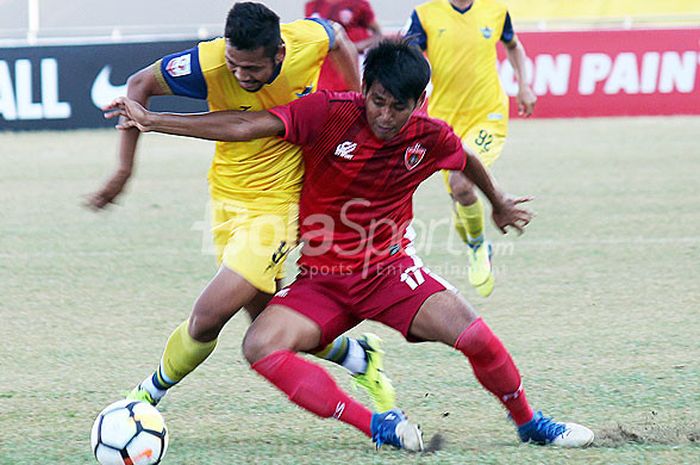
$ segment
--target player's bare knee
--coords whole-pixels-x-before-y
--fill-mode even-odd
[[[192,313],[189,319],[188,334],[195,340],[201,342],[206,342],[217,338],[221,328],[212,324],[210,320],[207,319]]]
[[[477,319],[478,315],[471,305],[459,294],[448,291],[444,291],[435,294],[427,299],[416,316],[410,330],[411,334],[421,339],[441,342],[453,346],[460,334]]]
[[[289,345],[284,343],[284,338],[281,332],[278,328],[264,327],[260,327],[254,324],[249,329],[244,338],[242,346],[243,354],[246,359],[251,365],[273,353],[279,350],[290,349]]]
[[[452,173],[450,177],[449,182],[453,199],[462,205],[471,205],[477,201],[477,195],[473,184],[467,180],[465,175]]]
[[[188,334],[195,340],[203,342],[209,341],[217,338],[221,330],[230,317],[225,318],[213,308],[204,304],[199,298],[193,307],[189,320]]]
[[[457,326],[460,334],[475,321],[477,320],[479,316],[475,309],[463,297],[459,296],[460,300],[457,306],[456,311],[459,315],[457,320],[461,323]]]

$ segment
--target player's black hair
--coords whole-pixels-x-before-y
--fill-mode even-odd
[[[430,67],[427,60],[419,49],[411,45],[403,39],[384,39],[376,46],[369,50],[365,60],[363,74],[363,85],[366,92],[377,80],[394,98],[403,103],[407,103],[411,99],[415,101],[419,99],[429,82],[431,73]]]
[[[250,51],[263,47],[267,56],[274,57],[282,41],[280,30],[280,18],[276,13],[260,3],[248,2],[240,2],[234,4],[227,16],[224,35],[231,45],[237,49]]]

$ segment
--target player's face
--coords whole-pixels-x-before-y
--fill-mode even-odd
[[[366,113],[369,124],[375,136],[382,140],[389,140],[398,134],[416,108],[416,103],[413,99],[406,102],[400,102],[377,81],[375,81],[365,94]]]
[[[253,50],[244,50],[238,49],[227,43],[225,50],[225,57],[227,68],[232,72],[242,89],[249,92],[257,92],[267,83],[271,80],[277,66],[284,58],[284,47],[280,47],[275,57],[271,58],[266,54],[263,46]]]

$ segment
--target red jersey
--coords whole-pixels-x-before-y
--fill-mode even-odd
[[[393,259],[405,256],[405,248],[410,242],[406,237],[406,230],[413,218],[412,197],[420,183],[440,169],[463,170],[466,162],[466,156],[459,138],[446,123],[423,115],[413,114],[397,136],[386,142],[375,137],[366,118],[364,97],[358,93],[334,93],[322,91],[268,111],[281,119],[285,126],[284,140],[302,147],[305,174],[300,203],[300,232],[303,245],[299,266],[321,273],[346,273],[359,271],[364,267],[391,263]]]
[[[315,0],[305,3],[305,16],[310,17],[318,17],[334,21],[342,25],[353,43],[357,43],[370,37],[369,25],[375,21],[375,15],[369,2],[365,0],[340,0],[335,2],[326,0]],[[349,90],[348,86],[332,60],[327,59],[323,64],[318,84],[319,89],[342,91]]]
[[[338,1],[318,0],[306,2],[305,9],[305,15],[308,17],[318,17],[334,21],[342,25],[345,29],[351,41],[354,43],[370,38],[369,25],[375,21],[375,16],[371,6],[367,0],[342,0]]]

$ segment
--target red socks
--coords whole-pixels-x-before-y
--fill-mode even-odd
[[[342,391],[327,372],[319,366],[306,360],[287,350],[281,350],[271,354],[252,365],[252,368],[286,394],[291,401],[303,408],[323,418],[334,417],[357,428],[370,437],[372,412]],[[467,356],[477,378],[482,385],[499,399],[509,412],[518,426],[531,421],[533,412],[527,401],[521,382],[521,377],[511,357],[501,342],[481,318],[477,318],[457,339],[455,347]]]
[[[510,413],[515,423],[519,426],[530,421],[533,416],[533,412],[527,401],[521,382],[521,377],[510,355],[502,343],[482,319],[478,318],[459,335],[454,347],[466,356],[471,364],[475,375],[484,388],[496,396]]]
[[[323,418],[333,417],[353,426],[360,430],[371,438],[371,424],[372,412],[349,396],[339,388],[330,375],[321,367],[298,356],[293,351],[281,350],[271,354],[252,365],[253,369],[286,394],[290,400],[299,406]]]

